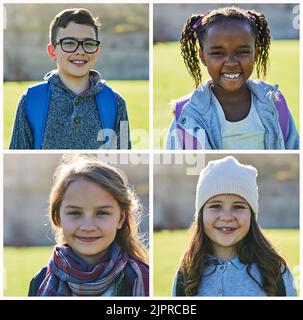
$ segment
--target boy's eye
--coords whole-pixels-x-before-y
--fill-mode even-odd
[[[77,45],[77,42],[72,40],[66,40],[62,42],[64,46],[66,46],[73,47]]]
[[[89,41],[85,41],[84,43],[85,47],[90,48],[95,48],[97,44],[95,43],[97,42]]]

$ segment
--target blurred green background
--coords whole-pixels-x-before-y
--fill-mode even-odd
[[[174,277],[180,262],[181,257],[184,253],[190,238],[189,231],[183,230],[177,230],[173,231],[163,230],[165,231],[154,232],[154,262],[154,280],[153,278],[154,292],[154,296],[171,296],[171,291]],[[298,280],[299,278],[299,229],[265,229],[264,232],[279,252],[285,258],[292,273],[296,281],[297,293],[299,294]]]
[[[126,102],[130,126],[132,146],[133,149],[148,149],[149,145],[149,139],[148,135],[149,125],[149,110],[147,106],[149,105],[149,86],[147,80],[135,80],[119,81],[114,80],[110,81],[107,81],[107,84],[122,95]],[[4,148],[8,149],[12,132],[16,110],[18,105],[18,102],[21,96],[26,90],[30,86],[38,82],[23,81],[25,82],[4,82]],[[144,130],[140,136],[132,134],[133,129],[142,129]]]
[[[165,43],[159,43],[154,45],[154,51],[153,62],[154,66],[153,107],[153,127],[161,130],[154,132],[154,147],[158,148],[162,148],[167,131],[173,118],[173,115],[169,104],[172,100],[177,99],[193,91],[194,89],[194,82],[187,71],[180,53],[180,46],[178,42],[169,42]],[[285,97],[296,123],[299,129],[299,40],[274,40],[271,45],[269,63],[269,68],[267,77],[265,81],[271,84],[278,84],[281,91]],[[203,81],[209,78],[206,68],[202,66],[202,77]],[[156,145],[160,140],[160,146]]]

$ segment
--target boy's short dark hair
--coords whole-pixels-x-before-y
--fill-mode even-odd
[[[55,46],[57,33],[59,27],[65,28],[69,22],[74,22],[80,24],[91,26],[95,29],[96,39],[98,39],[98,29],[100,28],[101,24],[98,17],[94,17],[90,11],[84,8],[73,8],[64,10],[57,14],[50,24],[49,31],[49,35],[51,44]]]

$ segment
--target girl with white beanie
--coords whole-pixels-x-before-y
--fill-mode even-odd
[[[263,234],[257,223],[258,211],[258,200],[257,171],[254,167],[240,164],[234,157],[228,156],[223,159],[209,162],[207,166],[201,171],[197,186],[196,193],[194,233],[188,248],[183,257],[174,282],[173,291],[173,296],[296,296],[296,291],[293,279],[285,261],[276,251],[273,246]]]

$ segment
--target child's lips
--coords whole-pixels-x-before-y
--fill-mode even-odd
[[[231,234],[238,228],[230,227],[215,227],[215,229],[216,229],[220,232],[224,234]]]
[[[80,60],[76,59],[78,60],[70,60],[70,61],[72,64],[80,67],[84,65],[89,61],[85,60]]]
[[[228,72],[224,73],[221,74],[224,79],[228,81],[236,81],[240,79],[242,74],[241,72],[233,73],[235,72],[231,73],[226,73]]]
[[[76,236],[76,238],[82,242],[84,242],[89,243],[94,242],[101,238],[100,236],[98,237],[88,237]]]

